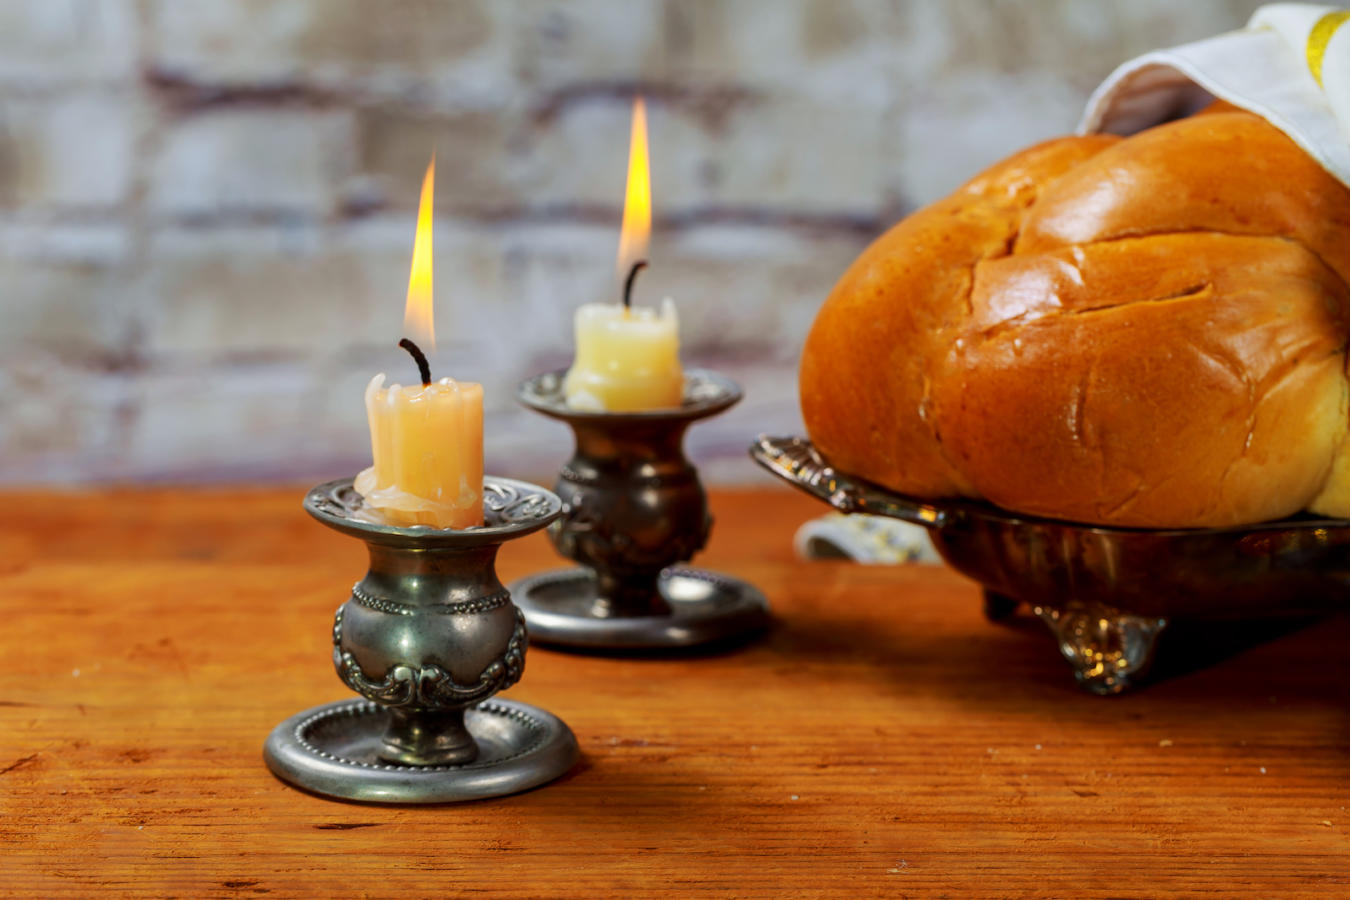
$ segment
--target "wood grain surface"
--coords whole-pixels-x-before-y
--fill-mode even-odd
[[[1045,897],[1350,896],[1349,621],[1339,617],[1292,630],[1180,636],[1167,648],[1173,671],[1140,693],[1108,700],[1079,693],[1042,626],[1024,616],[996,626],[982,619],[977,588],[945,568],[880,568],[795,561],[788,541],[797,524],[823,510],[806,498],[778,492],[716,494],[717,529],[701,563],[755,581],[773,602],[778,624],[764,639],[732,651],[694,657],[596,658],[531,648],[525,679],[507,695],[559,713],[576,731],[585,759],[568,777],[528,794],[459,806],[400,808],[332,802],[287,787],[264,768],[260,747],[274,724],[302,708],[348,695],[329,664],[330,617],[364,567],[363,548],[309,520],[300,509],[301,491],[10,493],[0,504],[0,895],[29,896],[714,897]],[[505,579],[559,564],[543,537],[506,548],[500,568]]]

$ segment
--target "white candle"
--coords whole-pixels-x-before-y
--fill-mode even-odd
[[[574,363],[564,379],[564,395],[568,405],[580,410],[618,412],[677,407],[682,403],[684,379],[679,359],[678,319],[673,301],[666,297],[659,310],[598,303],[586,304],[577,310],[574,322],[576,354]]]
[[[684,380],[679,360],[678,320],[672,299],[665,299],[658,310],[630,307],[634,276],[644,265],[651,224],[651,195],[645,107],[640,97],[634,103],[626,190],[618,260],[620,278],[626,276],[622,304],[590,303],[579,308],[574,317],[575,362],[564,378],[563,390],[567,405],[580,410],[622,412],[678,407],[682,404]]]

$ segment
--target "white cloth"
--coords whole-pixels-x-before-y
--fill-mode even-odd
[[[1119,66],[1091,96],[1078,133],[1106,132],[1126,135],[1195,111],[1216,97],[1264,117],[1291,138],[1341,182],[1350,187],[1350,12],[1340,7],[1278,2],[1258,8],[1244,29],[1173,48],[1151,52]]]
[[[796,531],[794,542],[798,555],[805,559],[847,559],[866,564],[893,564],[912,563],[937,565],[942,562],[933,546],[926,528],[899,520],[874,515],[833,513],[808,521]]]

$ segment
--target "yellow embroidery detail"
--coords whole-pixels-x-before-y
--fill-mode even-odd
[[[1308,66],[1318,85],[1322,86],[1322,64],[1328,43],[1340,26],[1350,19],[1350,10],[1327,13],[1315,23],[1309,35],[1306,52]]]

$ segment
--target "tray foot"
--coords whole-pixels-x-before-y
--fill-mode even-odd
[[[1020,603],[1017,599],[985,589],[983,593],[983,608],[984,614],[989,621],[994,622],[1006,619],[1015,613]]]
[[[1118,694],[1138,686],[1153,663],[1157,640],[1168,624],[1168,619],[1127,614],[1103,606],[1073,605],[1062,609],[1037,605],[1033,611],[1054,632],[1061,654],[1073,668],[1078,684],[1087,691],[1102,696]]]

